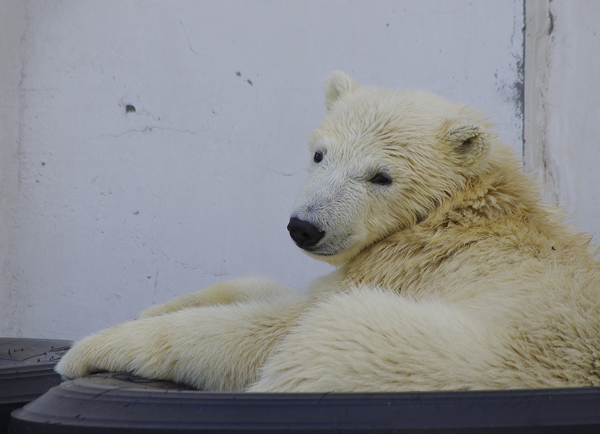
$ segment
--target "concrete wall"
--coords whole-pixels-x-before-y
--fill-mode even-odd
[[[572,218],[571,222],[582,230],[594,235],[594,242],[600,245],[600,196],[598,189],[600,181],[600,87],[598,79],[600,72],[600,2],[589,0],[567,1],[527,0],[527,26],[525,76],[525,112],[524,153],[525,170],[534,174],[540,179],[544,188],[544,197],[547,201],[564,206]]]
[[[133,317],[141,309],[229,278],[256,274],[271,276],[297,288],[331,269],[305,256],[292,244],[285,229],[295,195],[305,180],[309,158],[305,141],[324,111],[322,87],[330,70],[343,69],[361,82],[392,87],[421,87],[477,106],[490,113],[502,138],[523,153],[523,105],[524,1],[309,1],[172,1],[6,0],[0,3],[0,206],[0,260],[0,335],[77,339],[99,329]],[[592,156],[581,153],[583,162],[557,168],[575,172],[583,182],[596,176]],[[600,206],[595,198],[578,216],[594,230],[593,216]],[[581,149],[597,153],[593,137],[581,134]],[[557,32],[561,23],[568,4],[555,1]],[[550,55],[562,50],[558,40]],[[586,122],[578,130],[594,131]],[[584,56],[569,61],[586,63]]]

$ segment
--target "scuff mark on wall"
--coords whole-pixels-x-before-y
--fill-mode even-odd
[[[518,34],[521,41],[519,48],[519,52],[513,55],[516,61],[516,70],[517,78],[512,85],[513,95],[512,101],[515,106],[517,116],[522,120],[521,131],[521,141],[524,141],[524,137],[523,133],[524,125],[525,93],[524,94],[525,68],[525,50],[526,28],[525,1],[523,4],[522,19],[520,29],[518,26],[519,20],[516,15],[514,21],[513,33],[511,37],[511,42],[514,47],[515,43],[514,41]]]

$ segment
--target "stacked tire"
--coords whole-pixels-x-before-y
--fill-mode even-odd
[[[57,340],[16,338],[0,338],[0,433],[7,433],[11,411],[21,407],[40,396],[61,382],[60,376],[54,372],[54,367],[62,355],[68,350],[72,343],[71,341]]]

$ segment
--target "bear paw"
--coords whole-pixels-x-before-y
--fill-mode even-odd
[[[88,339],[78,342],[64,355],[55,367],[55,371],[61,375],[64,379],[72,379],[84,376],[89,375],[94,371],[92,367],[91,350],[92,346],[87,343]]]

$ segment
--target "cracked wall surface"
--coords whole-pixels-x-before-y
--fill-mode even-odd
[[[310,159],[305,142],[324,111],[323,84],[331,69],[342,69],[361,82],[398,88],[421,87],[482,108],[497,124],[501,138],[522,153],[524,117],[527,113],[527,77],[523,77],[524,47],[524,1],[381,1],[198,2],[10,0],[0,5],[0,77],[2,85],[0,223],[2,266],[0,329],[1,335],[75,339],[134,316],[139,310],[222,280],[251,275],[268,275],[298,289],[331,269],[303,255],[289,239],[285,228],[295,196],[304,182]],[[562,32],[561,11],[557,10],[554,32]],[[559,76],[549,74],[547,86],[550,90]],[[550,132],[553,113],[547,112],[547,125]],[[589,175],[582,169],[578,175],[584,181]],[[558,151],[549,147],[555,162]]]

